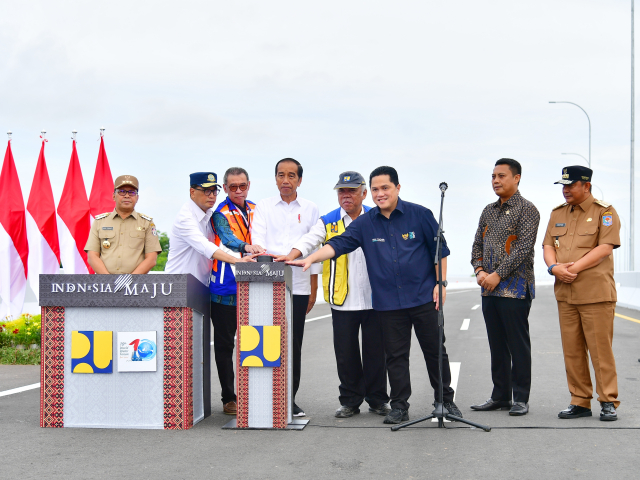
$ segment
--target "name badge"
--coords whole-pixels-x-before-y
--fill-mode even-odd
[[[113,227],[102,227],[102,230],[113,230]]]
[[[385,242],[385,239],[383,238],[374,238],[373,237],[372,242]]]
[[[557,223],[556,222],[555,227],[565,227],[566,225],[566,223]]]

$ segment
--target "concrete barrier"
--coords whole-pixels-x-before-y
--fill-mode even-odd
[[[638,310],[640,310],[640,272],[616,272],[614,276],[616,284],[618,301],[617,304],[622,307]]]

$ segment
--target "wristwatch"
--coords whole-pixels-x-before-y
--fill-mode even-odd
[[[444,281],[438,281],[437,284],[441,284],[443,287],[447,287],[448,283],[448,281],[446,280]]]
[[[552,275],[553,277],[552,269],[556,266],[558,265],[556,264],[551,264],[553,265],[549,266],[548,271],[549,275]]]

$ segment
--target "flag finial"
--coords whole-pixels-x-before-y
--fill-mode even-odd
[[[77,132],[78,131],[74,130],[72,132],[72,140],[76,141],[76,136]]]
[[[103,137],[104,135],[105,127],[101,127],[100,130],[100,137]]]
[[[13,140],[12,139],[12,133],[13,132],[9,131],[7,133],[9,141]]]

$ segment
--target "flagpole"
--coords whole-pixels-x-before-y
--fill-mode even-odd
[[[74,130],[72,132],[72,139],[75,143],[76,142],[76,138],[77,132],[78,131]]]
[[[100,137],[104,137],[104,135],[105,127],[101,127],[100,130]]]
[[[9,142],[11,142],[12,138],[12,132],[10,131],[7,132]]]

